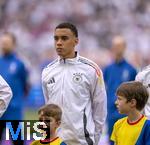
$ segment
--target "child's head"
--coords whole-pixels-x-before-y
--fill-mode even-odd
[[[45,122],[47,126],[48,129],[50,129],[50,134],[54,133],[59,126],[61,122],[62,111],[60,107],[54,104],[49,104],[47,105],[46,105],[40,108],[38,112],[39,116],[39,120]]]
[[[116,100],[116,105],[118,105],[117,103],[122,101],[119,100],[124,99],[125,99],[126,103],[131,103],[130,107],[134,107],[139,111],[141,111],[144,107],[148,99],[148,95],[149,97],[147,90],[143,85],[141,82],[133,81],[129,81],[131,82],[126,82],[121,84],[117,89],[116,94],[118,97],[117,102]]]

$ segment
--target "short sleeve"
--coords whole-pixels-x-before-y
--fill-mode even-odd
[[[116,135],[116,122],[114,126],[113,125],[113,130],[111,135],[110,140],[114,142],[115,144],[117,142]]]

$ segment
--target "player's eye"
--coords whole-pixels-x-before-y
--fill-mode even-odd
[[[54,40],[57,41],[58,41],[58,37],[56,36],[54,36]]]
[[[60,38],[64,41],[68,40],[70,38],[67,36],[63,36]]]

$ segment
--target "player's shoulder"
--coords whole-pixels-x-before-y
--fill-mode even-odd
[[[12,66],[13,67],[17,67],[17,69],[23,71],[23,70],[27,70],[27,64],[25,60],[26,59],[24,59],[19,55],[15,54],[11,55],[13,56],[10,62]]]
[[[150,136],[150,120],[146,120],[145,123],[145,127],[147,130],[147,132]]]
[[[148,137],[150,134],[150,120],[146,119],[143,127],[143,131],[141,132],[145,132],[145,136],[147,134]]]
[[[61,145],[68,145],[59,137],[56,139],[59,140],[60,144]]]
[[[59,59],[56,59],[54,60],[47,65],[46,68],[48,68],[52,67],[57,64],[58,60]]]
[[[113,69],[114,67],[116,64],[114,62],[110,62],[103,67],[103,72],[105,73],[109,72],[107,73],[111,73],[112,71],[112,69],[115,70]]]
[[[64,142],[60,142],[62,143],[59,145],[68,145]]]
[[[56,137],[52,142],[51,140],[51,144],[63,145],[67,145],[60,137]]]
[[[93,69],[97,72],[95,73],[101,74],[102,72],[99,66],[93,61],[87,58],[80,56],[79,55],[78,61],[82,63],[86,66],[86,65],[92,69]]]
[[[150,65],[146,66],[138,73],[146,73],[150,72]]]
[[[146,124],[150,129],[150,120],[146,119],[145,124],[146,122]]]
[[[22,59],[17,55],[13,55],[12,60],[11,58],[11,62],[12,62],[16,63],[21,64],[23,63]]]
[[[47,71],[45,70],[50,69],[52,68],[57,64],[58,60],[59,59],[56,59],[54,60],[48,64],[48,65],[44,67],[43,71]]]
[[[145,67],[144,67],[142,71],[140,72],[144,72],[147,76],[147,74],[150,74],[150,65],[149,65]]]
[[[137,79],[138,81],[138,79],[142,81],[143,80],[147,78],[147,77],[150,78],[150,65],[149,65],[145,67],[140,71],[139,71],[136,77]]]
[[[57,59],[53,61],[46,66],[42,71],[42,79],[43,79],[48,76],[51,71],[52,70],[56,67],[58,63],[57,64],[58,60]]]
[[[124,117],[115,122],[115,126],[121,126],[122,124],[127,122],[127,117]]]
[[[98,67],[98,65],[93,61],[89,59],[82,56],[79,56],[78,61],[87,65],[92,66]]]

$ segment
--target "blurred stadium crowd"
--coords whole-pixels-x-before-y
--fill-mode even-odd
[[[133,0],[135,1],[127,0],[125,1],[115,0],[50,0],[2,0],[0,2],[0,34],[4,31],[8,31],[12,32],[17,36],[18,42],[18,46],[17,50],[19,54],[26,63],[29,68],[30,72],[31,83],[35,84],[40,82],[41,70],[43,66],[52,60],[55,56],[55,52],[53,48],[53,30],[56,25],[60,22],[67,21],[74,23],[78,27],[79,31],[79,35],[80,43],[78,47],[79,51],[85,56],[95,61],[102,67],[109,63],[111,60],[111,53],[109,48],[111,48],[111,41],[114,35],[122,35],[127,42],[127,55],[128,60],[132,62],[138,69],[150,63],[150,57],[149,59],[150,51],[150,0]]]
[[[138,69],[142,68],[150,63],[150,0],[78,0],[10,0],[0,0],[0,35],[5,31],[9,31],[14,33],[17,38],[17,52],[26,64],[30,72],[31,91],[30,91],[27,103],[27,105],[32,106],[40,106],[44,101],[42,95],[42,91],[40,83],[41,81],[41,71],[45,65],[52,61],[56,56],[53,43],[53,31],[56,25],[61,22],[68,21],[74,23],[78,27],[79,33],[79,39],[80,41],[77,49],[79,50],[82,55],[95,61],[102,68],[106,65],[111,62],[112,58],[112,54],[110,49],[111,45],[112,38],[116,35],[122,35],[125,39],[127,43],[127,47],[126,58]],[[106,136],[103,136],[105,142]]]

